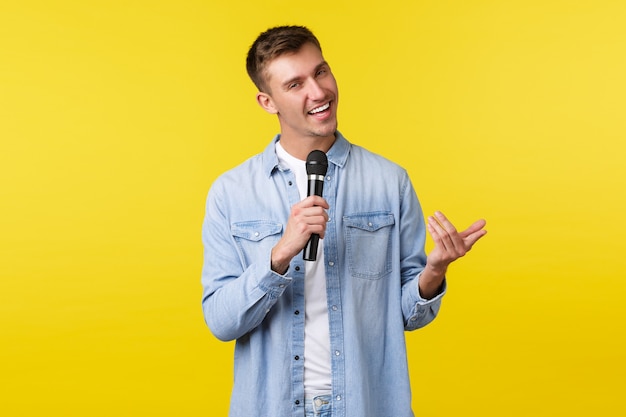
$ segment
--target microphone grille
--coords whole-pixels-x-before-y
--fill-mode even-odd
[[[306,171],[308,175],[325,175],[327,171],[328,163],[327,157],[325,153],[319,150],[314,150],[309,153],[306,162]]]

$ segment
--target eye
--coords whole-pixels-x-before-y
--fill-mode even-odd
[[[327,71],[324,67],[323,69],[318,70],[316,74],[316,76],[324,75]]]

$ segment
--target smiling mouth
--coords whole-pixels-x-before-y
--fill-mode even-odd
[[[308,112],[308,114],[309,114],[313,115],[324,111],[329,109],[330,107],[330,102],[329,102]]]

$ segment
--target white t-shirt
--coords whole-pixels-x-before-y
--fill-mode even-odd
[[[305,396],[309,398],[319,395],[329,394],[331,390],[331,376],[330,341],[324,262],[323,239],[319,239],[317,261],[305,261],[305,327],[304,350],[304,382]],[[298,159],[287,153],[278,141],[276,151],[279,161],[295,174],[296,181],[301,199],[307,198],[308,181],[306,171],[306,162]]]

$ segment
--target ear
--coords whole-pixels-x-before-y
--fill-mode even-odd
[[[273,101],[270,95],[266,93],[262,92],[258,92],[256,96],[256,99],[259,105],[266,111],[271,114],[276,114],[279,112],[278,111],[274,105]]]

